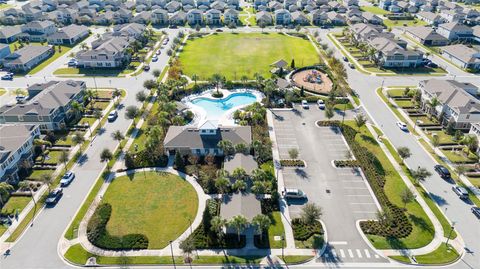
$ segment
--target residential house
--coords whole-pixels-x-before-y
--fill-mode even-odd
[[[223,12],[228,6],[225,2],[219,1],[214,1],[214,2],[210,4],[210,9],[215,9]]]
[[[13,52],[7,56],[3,60],[3,64],[6,69],[13,71],[17,71],[24,72],[30,70],[37,65],[43,61],[48,58],[54,53],[54,49],[50,46],[40,46],[28,45]]]
[[[231,157],[225,158],[224,166],[223,168],[227,173],[231,175],[235,170],[237,168],[243,168],[247,175],[251,175],[254,170],[258,168],[258,164],[255,160],[253,156],[249,154],[237,153],[235,155]]]
[[[252,140],[251,126],[222,126],[213,121],[207,121],[198,127],[186,126],[170,126],[164,140],[164,149],[168,155],[174,155],[178,152],[183,155],[191,154],[202,155],[206,155],[211,154],[217,156],[223,155],[223,151],[218,147],[218,143],[223,140],[231,141],[233,145],[242,144],[250,145]]]
[[[438,15],[432,12],[421,11],[423,12],[418,12],[415,16],[420,19],[426,22],[430,25],[436,26],[437,25],[445,22],[445,19]]]
[[[468,40],[473,38],[473,30],[469,27],[461,23],[457,22],[451,22],[447,23],[441,24],[438,27],[437,31],[438,33],[446,38],[451,41],[456,40]]]
[[[297,25],[308,25],[310,24],[310,20],[309,19],[303,12],[299,11],[294,11],[296,12],[291,13],[292,22]]]
[[[172,2],[168,2],[165,6],[165,9],[170,13],[176,12],[182,8],[182,4],[180,2],[176,1],[170,1]]]
[[[123,36],[110,36],[107,38],[103,38],[96,41],[92,43],[92,49],[78,52],[76,55],[76,58],[78,62],[77,66],[80,68],[119,68],[126,65],[129,62],[131,55],[128,54],[127,49],[130,43],[130,38]]]
[[[207,25],[220,25],[222,21],[222,12],[216,9],[210,9],[205,12],[205,21]]]
[[[328,21],[333,25],[344,25],[346,24],[346,20],[344,16],[341,15],[334,11],[331,11],[326,13]]]
[[[17,40],[18,36],[20,36],[22,32],[22,30],[20,26],[4,26],[0,28],[0,43],[11,43]]]
[[[222,202],[220,209],[220,215],[222,219],[229,221],[234,217],[238,215],[242,215],[246,218],[248,223],[252,223],[253,218],[258,215],[262,214],[261,205],[261,201],[255,194],[251,193],[244,193],[240,192],[232,194],[228,195],[223,195]],[[227,225],[226,233],[237,234],[237,231]],[[249,224],[247,228],[249,228],[251,224]],[[245,230],[241,232],[244,234]]]
[[[227,0],[226,2],[229,8],[232,9],[238,9],[239,7],[239,0]]]
[[[237,23],[238,25],[238,19],[239,13],[237,10],[233,9],[226,9],[223,15],[224,24],[228,25],[232,23],[236,25]]]
[[[376,15],[370,12],[362,12],[361,15],[363,18],[365,23],[368,23],[376,25],[380,25],[383,23],[383,19]]]
[[[171,25],[176,25],[181,26],[186,24],[187,20],[187,13],[184,13],[186,12],[180,10],[180,11],[175,12],[170,16],[169,21]]]
[[[260,6],[266,7],[270,1],[268,0],[254,0],[254,7],[257,11],[258,10]]]
[[[193,25],[202,25],[203,23],[203,13],[201,10],[197,9],[194,9],[187,12],[187,20],[188,24]]]
[[[28,88],[29,98],[25,104],[7,105],[0,108],[0,123],[5,124],[32,124],[39,125],[41,130],[57,130],[64,129],[67,123],[75,118],[75,112],[71,110],[71,106],[74,101],[82,103],[84,94],[86,89],[86,83],[81,81],[66,80],[68,81],[52,81],[42,84],[34,84]]]
[[[443,10],[440,12],[440,16],[444,18],[446,21],[451,22],[463,22],[463,21],[466,16],[466,14],[457,10],[446,9],[448,10]]]
[[[477,99],[478,89],[475,85],[468,83],[463,83],[453,80],[430,79],[428,80],[420,81],[419,86],[421,93],[421,98],[422,108],[426,113],[431,114],[439,118],[442,124],[445,125],[452,123],[455,129],[467,131],[470,129],[472,123],[476,123],[480,122],[480,101]],[[438,101],[439,105],[433,108],[430,106],[432,98],[434,98]]]
[[[283,9],[283,5],[280,3],[276,1],[272,1],[268,3],[268,10],[272,12],[275,12],[273,11],[278,10]]]
[[[156,9],[152,11],[152,23],[155,24],[165,25],[168,24],[169,20],[169,16],[167,10],[161,9]]]
[[[405,30],[406,33],[421,44],[429,46],[444,46],[448,44],[449,40],[444,37],[436,32],[435,30],[430,27],[420,26],[416,27],[407,27]]]
[[[441,49],[443,56],[461,68],[479,71],[480,69],[480,50],[475,47],[469,47],[465,45],[461,44],[457,44],[453,45],[447,46]]]
[[[19,173],[23,167],[31,167],[33,164],[33,152],[34,140],[40,136],[40,128],[36,125],[0,125],[0,182],[6,182],[12,184],[18,183],[19,179]]]
[[[127,23],[129,24],[116,25],[114,26],[112,35],[115,36],[123,36],[131,38],[137,39],[141,38],[146,30],[146,26],[142,24],[136,23]]]
[[[2,59],[11,54],[10,46],[7,44],[0,44],[0,63]]]
[[[257,25],[270,25],[273,23],[273,19],[271,13],[264,11],[260,11],[255,14],[256,18]]]
[[[32,21],[22,26],[22,33],[23,31],[22,37],[26,38],[31,41],[34,42],[42,42],[46,41],[48,36],[56,32],[57,32],[57,28],[53,22],[51,21]]]
[[[81,25],[72,24],[62,28],[52,35],[48,36],[48,43],[56,45],[72,45],[76,44],[85,38],[90,34],[89,28],[85,26]]]
[[[278,25],[287,25],[291,23],[292,21],[291,13],[288,10],[284,9],[279,9],[274,12],[275,18],[275,24]]]
[[[138,13],[137,13],[133,19],[131,20],[133,23],[144,24],[146,25],[150,23],[152,18],[152,12],[150,11],[143,11]]]
[[[318,9],[314,10],[310,13],[311,20],[313,25],[323,25],[328,23],[328,17],[326,13]]]

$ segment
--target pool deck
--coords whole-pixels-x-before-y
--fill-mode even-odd
[[[216,119],[209,118],[207,112],[201,107],[192,103],[191,101],[198,98],[206,98],[214,100],[219,100],[219,98],[212,97],[212,93],[217,91],[215,89],[211,89],[201,93],[187,96],[181,100],[195,115],[194,119],[188,124],[194,126],[199,126],[208,120],[214,120],[218,122],[218,124],[226,126],[232,126],[236,125],[233,118],[233,114],[236,110],[240,109],[249,105],[249,104],[242,105],[236,106],[224,112],[220,118]],[[256,90],[248,89],[242,89],[230,90],[220,89],[219,91],[223,93],[223,97],[220,99],[226,99],[231,95],[237,93],[249,93],[253,94],[256,98],[256,102],[260,103],[264,97],[262,93]]]

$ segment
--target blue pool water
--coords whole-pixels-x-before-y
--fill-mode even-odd
[[[207,117],[209,119],[219,119],[226,111],[238,106],[248,105],[256,102],[256,98],[254,94],[245,92],[246,93],[234,93],[225,98],[219,99],[212,99],[200,97],[193,100],[191,102],[196,105],[202,108],[206,111]]]

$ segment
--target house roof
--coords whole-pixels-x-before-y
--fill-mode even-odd
[[[49,36],[49,39],[68,39],[73,38],[86,32],[88,32],[88,28],[87,26],[71,24],[62,28],[55,33]]]
[[[0,164],[6,160],[20,148],[24,145],[27,140],[31,138],[31,132],[39,127],[33,125],[16,124],[14,125],[0,125]]]
[[[446,46],[442,48],[442,51],[453,56],[458,59],[464,62],[465,63],[471,63],[480,62],[480,51],[477,49],[461,44],[456,44],[454,45]]]
[[[11,64],[22,64],[22,65],[27,63],[39,56],[52,49],[50,46],[40,46],[28,45],[15,51],[11,54],[9,55],[5,58],[5,62]]]
[[[243,168],[248,175],[250,175],[251,174],[253,170],[258,168],[258,164],[257,163],[252,155],[247,155],[242,153],[238,153],[233,156],[234,157],[228,158],[227,157],[224,163],[224,170],[231,174],[237,168]]]
[[[21,27],[19,26],[5,26],[0,28],[0,38],[8,38],[22,33]]]
[[[423,40],[437,40],[448,41],[447,39],[439,34],[434,30],[429,27],[420,26],[416,27],[407,27],[406,30],[407,31],[413,35]]]
[[[424,11],[420,11],[422,12],[418,12],[417,15],[418,16],[422,18],[424,18],[431,21],[436,21],[441,18],[439,15],[432,12]]]
[[[287,66],[288,64],[285,60],[281,59],[271,64],[271,66],[274,66],[278,68],[283,68]]]
[[[473,31],[471,28],[459,22],[450,22],[448,23],[440,24],[439,27],[445,29],[449,31],[456,31],[454,32],[461,31]]]
[[[261,204],[259,199],[255,195],[250,193],[246,194],[236,193],[232,195],[225,195],[223,198],[222,204],[220,208],[220,214],[223,219],[230,220],[235,216],[240,215],[244,216],[250,223],[256,215],[261,214]]]

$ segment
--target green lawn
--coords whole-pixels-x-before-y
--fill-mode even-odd
[[[110,69],[106,68],[102,69],[77,68],[69,67],[59,68],[52,73],[55,75],[66,75],[64,76],[72,75],[95,76],[119,77],[134,72],[136,68],[140,63],[136,62],[132,62],[131,65],[133,65],[122,69],[118,68],[114,68]]]
[[[441,150],[443,153],[451,162],[456,163],[474,163],[478,161],[478,157],[471,153],[469,153],[468,158],[463,151],[458,151],[460,150],[455,151],[447,150]]]
[[[440,146],[442,144],[444,144],[456,143],[458,142],[453,140],[453,136],[451,136],[447,134],[443,131],[438,131],[436,132],[430,132],[426,133],[428,138],[432,141],[434,133],[439,139]]]
[[[451,263],[455,261],[459,258],[459,255],[454,248],[448,249],[446,245],[447,244],[442,243],[436,250],[428,254],[423,255],[415,256],[416,259],[419,264],[427,264],[434,265],[443,264],[447,264]]]
[[[269,215],[270,219],[272,223],[268,230],[270,248],[282,248],[282,242],[281,240],[277,241],[274,240],[274,236],[284,236],[284,229],[283,224],[281,220],[282,216],[281,217],[281,212],[277,211],[275,211]]]
[[[46,169],[48,170],[33,170],[31,174],[28,176],[26,177],[30,180],[35,180],[39,181],[42,175],[44,174],[48,174],[53,175],[53,174],[55,170],[51,169]]]
[[[388,239],[383,237],[372,235],[367,235],[371,243],[378,249],[403,248],[418,248],[427,245],[433,239],[434,233],[434,227],[430,220],[418,202],[415,201],[406,205],[407,215],[413,226],[413,230],[408,237],[399,239]],[[356,140],[363,146],[370,150],[378,159],[381,163],[386,175],[385,176],[386,182],[384,188],[386,195],[392,203],[402,208],[404,205],[401,199],[401,191],[407,187],[378,144],[375,139],[364,125],[360,130],[360,134],[356,136]],[[356,129],[355,123],[352,121],[346,121],[346,123]]]
[[[395,102],[398,106],[403,108],[406,107],[413,107],[416,105],[410,100],[395,100]]]
[[[13,6],[9,4],[0,4],[0,10],[10,8]]]
[[[48,164],[57,164],[60,156],[61,152],[60,150],[56,151],[50,151],[47,158],[43,161],[43,163]],[[41,162],[42,158],[42,157],[38,156],[36,160],[37,161]]]
[[[288,264],[297,264],[306,262],[313,258],[313,256],[303,255],[286,255],[282,258],[283,257],[279,256],[280,259],[283,259],[284,262]]]
[[[258,73],[265,77],[270,77],[271,64],[282,59],[290,63],[293,58],[297,67],[315,64],[318,60],[317,52],[311,43],[307,40],[300,38],[288,36],[276,33],[235,34],[229,33],[216,34],[193,40],[189,40],[179,58],[183,66],[184,73],[190,77],[194,74],[198,75],[201,79],[208,79],[215,73],[223,74],[227,79],[239,80],[244,74],[253,79],[254,74]]]
[[[18,209],[18,213],[20,213],[26,206],[30,201],[32,197],[16,196],[12,196],[4,206],[1,211],[2,214],[14,214]]]
[[[414,26],[424,26],[428,23],[422,20],[419,20],[415,18],[414,20],[393,20],[387,19],[383,20],[384,25],[387,27],[396,27],[409,26],[407,27]]]
[[[79,122],[76,124],[80,125],[89,124],[90,126],[94,124],[97,119],[96,118],[88,117],[84,117],[82,118],[81,118]]]
[[[198,197],[193,187],[183,179],[173,174],[163,173],[148,172],[144,173],[138,173],[131,176],[123,176],[115,179],[111,184],[103,197],[103,202],[111,204],[112,208],[112,215],[107,225],[107,229],[110,234],[114,236],[123,236],[128,234],[137,233],[143,234],[149,238],[149,249],[160,249],[166,247],[170,240],[174,240],[188,228],[191,221],[195,218],[198,208]]]
[[[6,90],[2,88],[0,88],[0,96],[4,95],[6,92]]]
[[[47,59],[28,72],[29,75],[32,75],[37,73],[43,69],[45,67],[50,64],[54,61],[60,57],[64,55],[69,51],[70,51],[72,47],[66,46],[60,46],[61,50],[61,52],[58,51],[58,46],[54,46],[55,52],[52,56]]]
[[[375,6],[363,6],[360,8],[363,12],[364,11],[370,12],[377,15],[383,15],[390,14],[390,12],[379,7]]]
[[[480,188],[480,178],[478,177],[467,177],[469,181],[470,181],[472,185],[477,186],[475,187]]]

